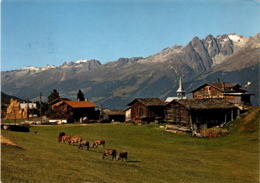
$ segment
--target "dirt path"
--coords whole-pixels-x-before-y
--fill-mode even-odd
[[[0,134],[1,143],[5,143],[5,144],[14,146],[18,147],[18,145],[13,142],[9,139],[4,137],[1,135]]]

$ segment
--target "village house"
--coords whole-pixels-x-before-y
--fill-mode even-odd
[[[105,109],[101,111],[103,112],[102,113],[103,119],[107,120],[109,122],[114,122],[112,121],[119,122],[125,122],[125,112],[122,110],[115,110]]]
[[[131,121],[131,107],[130,106],[128,107],[125,109],[124,108],[125,116],[125,121],[127,122]]]
[[[207,98],[203,99],[184,99],[174,100],[168,103],[165,109],[166,121],[170,124],[175,125],[181,129],[183,127],[191,130],[193,134],[199,133],[199,131],[208,128],[224,124],[235,119],[239,114],[240,110],[233,104],[224,99],[218,98]]]
[[[7,108],[6,114],[5,118],[8,119],[27,119],[31,117],[37,117],[37,107],[36,103],[31,103],[33,102],[28,103],[24,102],[21,103],[21,102],[15,99],[11,98],[10,103]]]
[[[131,107],[131,120],[138,123],[145,122],[151,122],[156,120],[160,120],[159,121],[164,119],[164,109],[165,103],[158,98],[137,98],[127,105]]]
[[[37,113],[38,109],[37,108],[37,104],[33,102],[24,102],[20,103],[20,106],[21,110],[26,110],[27,107],[28,109],[28,116],[29,118],[34,117],[38,117]]]
[[[204,84],[192,91],[193,97],[194,98],[198,99],[207,98],[224,98],[229,101],[235,104],[242,105],[250,105],[251,103],[250,98],[252,94],[249,93],[243,88],[238,84],[229,83],[221,82],[217,82],[215,83],[208,83]]]
[[[99,115],[97,111],[95,109],[97,105],[89,101],[71,101],[63,100],[61,101],[56,103],[52,105],[52,110],[61,111],[66,113],[70,113],[73,120],[74,121],[80,121],[82,122],[84,120],[92,120],[97,119]]]

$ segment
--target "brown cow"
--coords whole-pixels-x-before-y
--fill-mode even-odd
[[[59,144],[62,140],[62,137],[65,136],[65,132],[60,132],[58,138],[58,139]]]
[[[72,137],[68,136],[64,135],[63,137],[62,135],[61,142],[66,143],[66,142],[70,144],[70,138]]]
[[[122,160],[123,162],[123,160],[127,161],[127,159],[128,153],[126,152],[120,152],[119,155],[118,160]]]
[[[82,148],[82,150],[84,146],[86,146],[88,151],[90,146],[89,143],[89,142],[85,140],[82,140],[79,144],[79,148]]]
[[[105,140],[95,140],[94,142],[93,140],[93,144],[92,147],[95,148],[96,148],[100,145],[102,145],[104,149],[105,144]]]
[[[74,145],[76,143],[78,143],[79,144],[82,140],[83,139],[79,136],[72,136],[71,138],[70,136],[69,143],[69,144]]]
[[[106,149],[103,153],[102,159],[106,159],[104,158],[107,157],[111,155],[112,156],[112,160],[114,160],[115,159],[116,161],[116,150],[114,149]]]

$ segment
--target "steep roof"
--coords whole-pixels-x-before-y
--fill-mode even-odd
[[[125,112],[122,110],[114,110],[104,109],[103,112],[108,115],[125,115]]]
[[[66,98],[57,98],[49,102],[47,103],[49,104],[53,104],[51,105],[56,104],[62,101],[70,101],[70,99]]]
[[[130,103],[127,105],[131,105],[136,102],[139,102],[145,105],[146,106],[163,106],[166,104],[158,98],[137,98],[135,99]]]
[[[179,85],[179,86],[176,92],[179,93],[185,93],[182,83],[182,78],[180,76]]]
[[[181,99],[172,101],[171,103],[174,102],[180,103],[182,105],[186,108],[190,110],[193,109],[193,110],[208,109],[225,109],[236,108],[236,106],[232,103],[231,103],[224,99],[220,98],[207,98],[205,99]]]
[[[165,101],[167,103],[171,102],[176,99],[180,99],[177,97],[167,97]]]
[[[91,107],[95,107],[98,105],[91,103],[93,102],[87,101],[68,101],[65,100],[61,101],[53,105],[54,106],[58,106],[62,104],[63,103],[65,103],[69,105],[73,108],[86,108]]]
[[[242,88],[241,87],[239,84],[229,83],[219,82],[215,82],[217,83],[206,83],[193,90],[192,92],[194,92],[208,85],[209,85],[223,92],[228,93],[233,92],[233,93],[235,92],[244,93],[248,92],[244,89]]]

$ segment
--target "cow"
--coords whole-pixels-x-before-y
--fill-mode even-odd
[[[105,157],[112,156],[112,160],[114,160],[115,159],[116,161],[116,150],[114,149],[106,149],[103,153],[102,159],[105,159]]]
[[[83,139],[79,136],[72,136],[71,138],[70,136],[69,143],[71,145],[75,145],[73,144],[78,143],[79,144],[82,140]]]
[[[62,135],[61,142],[66,143],[66,142],[70,144],[70,138],[72,137],[68,136],[64,135],[63,137]]]
[[[102,145],[104,149],[105,144],[105,140],[95,140],[94,142],[93,140],[93,144],[92,147],[95,148],[96,148],[100,145]]]
[[[88,151],[90,146],[88,141],[84,140],[82,140],[79,144],[79,149],[82,148],[83,149],[85,145],[87,148]]]
[[[120,152],[118,158],[118,160],[122,160],[123,162],[123,160],[127,161],[127,159],[128,153],[126,152]]]
[[[58,141],[59,143],[62,142],[62,137],[65,136],[65,132],[60,132],[58,137]]]

